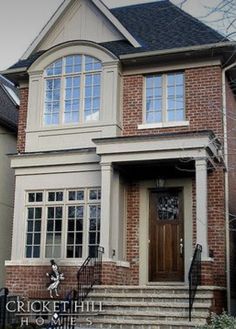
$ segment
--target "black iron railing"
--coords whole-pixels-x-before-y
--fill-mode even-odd
[[[7,297],[9,292],[7,288],[1,288],[0,291],[0,329],[5,329],[7,322],[7,309],[6,311]]]
[[[69,319],[69,315],[75,313],[74,301],[76,301],[78,306],[82,302],[83,302],[91,290],[93,286],[101,284],[102,274],[102,255],[104,251],[104,247],[96,247],[91,250],[90,255],[86,259],[79,269],[77,273],[77,277],[78,283],[77,290],[73,289],[67,295],[65,299],[68,303],[66,309],[63,308],[63,311],[59,312],[60,326],[50,325],[47,327],[50,329],[73,329],[76,327],[71,324]]]
[[[192,309],[197,289],[198,286],[201,285],[201,260],[202,246],[198,244],[196,245],[188,276],[189,284],[189,321],[191,321]]]
[[[77,276],[78,283],[77,300],[78,302],[82,302],[87,296],[90,291],[95,284],[97,285],[101,284],[102,268],[102,255],[104,251],[104,247],[95,247],[97,248],[93,249],[91,253],[84,262],[78,271]]]

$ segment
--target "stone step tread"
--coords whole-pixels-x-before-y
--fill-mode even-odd
[[[178,289],[183,290],[187,290],[188,292],[189,286],[187,285],[147,285],[149,286],[143,285],[134,286],[126,285],[94,285],[93,288],[96,289],[113,289],[117,290],[121,289],[136,290],[140,289],[141,290],[150,290],[154,289],[167,290],[174,290]],[[216,289],[219,290],[223,290],[227,289],[223,287],[207,286],[198,286],[198,291],[211,291]]]
[[[96,292],[92,291],[89,293],[89,297],[107,297],[107,298],[111,297],[115,297],[134,298],[180,298],[184,298],[188,299],[189,297],[188,293],[184,294],[180,294],[176,293],[177,294],[161,293],[148,293],[150,294],[142,293],[134,293],[114,292]],[[195,301],[197,299],[212,299],[213,297],[212,293],[208,294],[202,294],[198,293],[195,297]]]
[[[185,302],[157,302],[137,301],[128,302],[122,301],[118,301],[114,300],[116,301],[103,301],[102,305],[104,306],[125,307],[160,307],[167,308],[165,307],[172,308],[187,308],[190,306],[189,305],[188,301],[184,303]],[[193,309],[200,308],[208,309],[212,306],[210,302],[202,303],[198,303],[194,302],[193,307]]]
[[[193,327],[201,325],[206,323],[206,320],[200,319],[194,319],[190,322],[187,320],[179,321],[176,324],[176,320],[147,320],[141,319],[143,320],[137,319],[139,320],[133,319],[120,319],[122,318],[116,319],[102,319],[97,317],[93,319],[90,320],[95,324],[121,324],[142,325],[167,325],[172,326],[176,325],[181,326],[191,326]],[[82,323],[86,321],[86,318],[83,319],[81,316],[80,321]]]
[[[179,312],[167,311],[162,312],[160,311],[146,311],[148,310],[142,311],[138,310],[134,311],[110,310],[103,310],[105,311],[99,313],[97,316],[113,316],[111,315],[127,317],[133,316],[131,317],[141,316],[146,317],[151,316],[156,317],[172,317],[177,318],[188,317],[189,313],[188,311]],[[202,318],[206,319],[206,318],[209,313],[207,310],[203,312],[197,312],[193,311],[192,314],[192,318]]]

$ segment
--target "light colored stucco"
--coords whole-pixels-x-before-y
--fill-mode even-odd
[[[0,126],[0,287],[4,286],[5,273],[4,266],[4,260],[10,259],[11,249],[12,230],[13,210],[14,188],[14,171],[10,167],[10,160],[7,154],[12,153],[16,151],[16,138],[15,134],[8,130]]]
[[[62,43],[66,41],[73,40],[90,40],[99,43],[103,42],[110,41],[120,40],[124,38],[122,35],[102,13],[96,7],[93,3],[89,1],[80,0],[78,1],[72,1],[67,9],[61,17],[59,21],[49,31],[40,44],[38,45],[37,50],[44,50],[49,48],[57,44]]]

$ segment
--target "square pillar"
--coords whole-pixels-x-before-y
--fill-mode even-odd
[[[207,198],[208,200],[207,171],[207,158],[200,158],[195,160],[195,166],[196,170],[195,174],[196,182],[196,242],[202,246],[202,259],[209,259],[208,244],[208,205]]]
[[[101,163],[101,216],[100,239],[100,245],[105,248],[104,249],[104,260],[112,259],[111,258],[112,254],[111,245],[111,214],[112,192],[112,185],[113,169],[111,163]]]

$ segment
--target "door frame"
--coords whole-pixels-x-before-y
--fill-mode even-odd
[[[184,194],[183,187],[171,187],[167,186],[169,187],[155,188],[150,188],[149,191],[149,197],[150,199],[151,194],[153,193],[158,194],[171,192],[174,193],[174,192],[181,196],[179,200],[180,201],[179,206],[180,204],[179,213],[180,214],[179,223],[180,236],[177,242],[176,249],[179,249],[180,237],[183,237],[183,245],[185,244],[184,227]],[[183,282],[184,280],[185,263],[184,260],[184,251],[182,256],[180,256],[179,263],[181,269],[179,273],[175,274],[178,275],[182,277],[181,280],[177,280],[176,278],[172,280],[169,279],[165,280],[149,281],[152,282]],[[150,210],[151,204],[149,199],[149,202],[149,242],[148,246],[149,258],[149,263],[148,267],[149,277],[150,279],[150,272],[152,268],[152,259],[150,259],[151,255],[150,252],[150,248],[152,244],[151,237],[151,232],[152,228],[151,225],[153,222],[153,217],[151,220],[151,208]],[[163,222],[159,222],[160,227]],[[170,221],[168,221],[168,224],[173,223]],[[174,225],[176,225],[175,222]],[[159,248],[158,245],[157,248]],[[157,259],[154,260],[157,261]]]
[[[139,268],[139,283],[143,285],[149,284],[148,274],[149,272],[149,249],[148,245],[149,237],[149,195],[150,189],[156,189],[156,180],[149,180],[140,182],[140,204],[139,213],[140,217],[139,226],[139,256],[140,264],[143,264]],[[180,281],[179,283],[188,283],[188,278],[187,278],[192,256],[192,238],[193,234],[192,207],[192,178],[185,178],[183,179],[169,179],[165,181],[165,188],[172,187],[179,188],[183,188],[184,220],[184,282]],[[165,285],[174,284],[178,283],[178,281],[173,282],[164,282]],[[160,284],[159,280],[156,284]],[[150,284],[154,284],[152,281]]]

